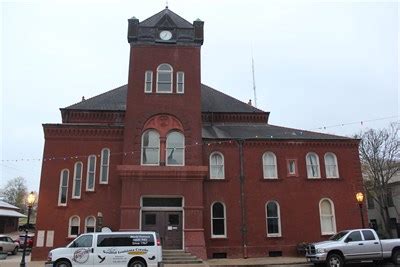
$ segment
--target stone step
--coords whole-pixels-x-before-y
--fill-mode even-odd
[[[164,250],[162,251],[163,255],[163,259],[162,262],[164,266],[168,266],[179,265],[181,264],[187,266],[192,264],[199,267],[204,266],[203,261],[190,253],[182,250]]]

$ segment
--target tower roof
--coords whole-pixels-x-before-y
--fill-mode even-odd
[[[150,17],[139,23],[140,27],[158,27],[162,26],[167,27],[173,27],[182,28],[193,29],[193,25],[189,22],[175,13],[166,7],[165,9]]]

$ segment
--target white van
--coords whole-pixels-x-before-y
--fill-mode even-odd
[[[65,247],[53,249],[49,253],[48,260],[45,264],[45,267],[98,266],[142,267],[157,267],[158,263],[162,261],[162,250],[158,234],[154,232],[99,232],[97,233],[87,233],[79,236]]]

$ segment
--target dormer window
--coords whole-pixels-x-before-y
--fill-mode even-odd
[[[173,75],[173,68],[168,64],[162,64],[158,66],[157,71],[157,93],[172,93]]]

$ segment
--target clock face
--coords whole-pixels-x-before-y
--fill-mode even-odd
[[[159,36],[161,36],[159,37],[163,40],[170,40],[172,37],[172,33],[169,31],[163,30],[165,31],[161,31]]]

